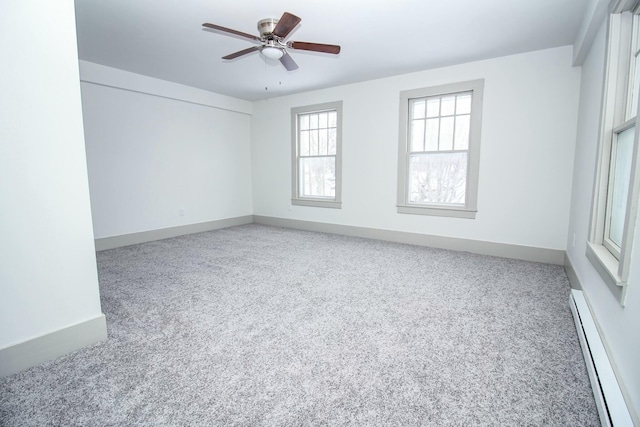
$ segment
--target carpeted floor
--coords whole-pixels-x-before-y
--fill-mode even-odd
[[[393,425],[598,426],[599,420],[568,303],[569,285],[562,267],[406,245],[256,225],[248,225],[100,252],[98,258],[102,306],[108,322],[109,340],[0,380],[0,425],[5,426],[319,425]]]

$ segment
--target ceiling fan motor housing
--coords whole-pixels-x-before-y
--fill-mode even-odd
[[[265,36],[272,35],[273,32],[276,26],[279,21],[279,19],[269,18],[261,20],[260,20],[257,25],[258,30],[263,37]]]

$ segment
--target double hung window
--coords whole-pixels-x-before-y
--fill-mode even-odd
[[[403,213],[411,213],[474,218],[476,213],[478,180],[480,127],[483,84],[482,80],[468,82],[401,92],[398,194],[398,212]]]
[[[636,217],[639,185],[636,160],[638,139],[637,125],[638,93],[640,85],[640,23],[638,15],[638,2],[619,1],[609,18],[609,43],[607,47],[607,64],[598,163],[593,201],[592,219],[587,248],[587,256],[619,301],[624,305]]]
[[[291,109],[292,133],[292,204],[307,206],[337,208],[341,208],[341,137],[342,101],[296,108]]]

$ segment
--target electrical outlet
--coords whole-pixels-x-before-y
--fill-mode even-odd
[[[573,247],[575,247],[575,233],[573,233],[572,246]]]
[[[185,209],[183,208],[179,208],[179,216],[185,216]]]

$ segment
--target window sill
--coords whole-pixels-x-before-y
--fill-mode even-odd
[[[311,207],[330,208],[337,209],[341,209],[342,205],[342,202],[333,200],[309,199],[291,199],[291,204],[294,205]]]
[[[397,205],[397,212],[403,214],[412,214],[436,216],[451,217],[471,219],[475,219],[477,211],[464,208],[437,207],[433,206],[426,207],[414,205]]]
[[[616,298],[624,306],[624,299],[626,283],[621,279],[619,272],[619,262],[603,245],[590,242],[587,242],[586,256],[594,267],[604,282],[605,282]]]

